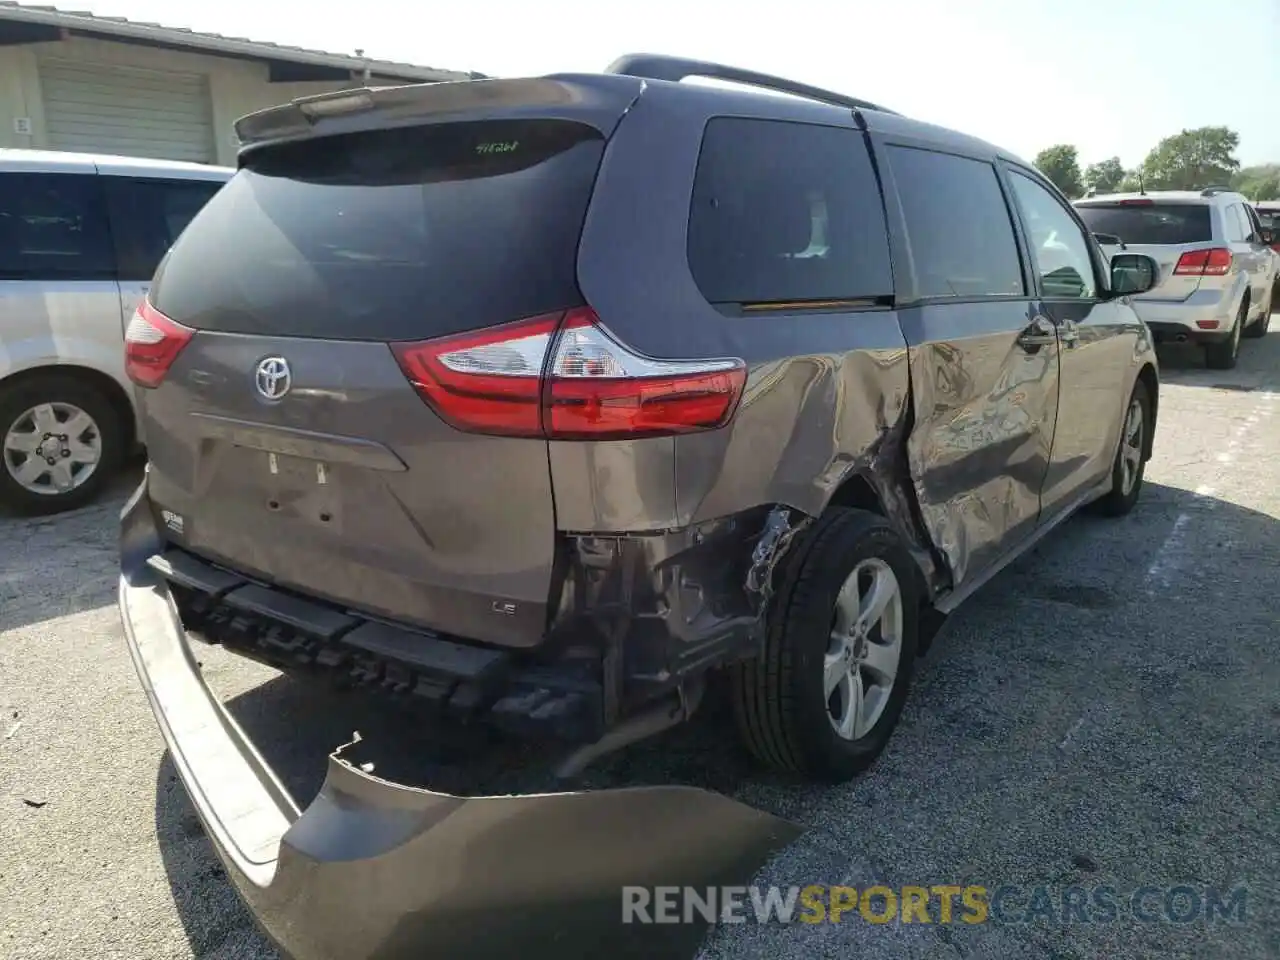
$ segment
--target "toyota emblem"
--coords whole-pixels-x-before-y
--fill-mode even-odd
[[[257,364],[255,376],[256,387],[261,396],[269,400],[279,400],[289,392],[292,382],[289,364],[283,357],[266,357]]]

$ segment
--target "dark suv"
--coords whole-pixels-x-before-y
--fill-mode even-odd
[[[240,170],[172,248],[127,334],[127,368],[142,394],[151,459],[142,511],[158,532],[153,563],[173,584],[188,628],[287,665],[312,663],[518,731],[588,743],[645,712],[687,713],[710,670],[729,667],[746,742],[768,762],[825,777],[848,777],[879,751],[899,715],[917,649],[921,606],[947,609],[1066,514],[1100,495],[1118,513],[1136,499],[1154,423],[1157,372],[1144,329],[1070,205],[1035,170],[989,145],[858,102],[806,102],[636,79],[628,71],[666,75],[670,62],[639,61],[610,75],[440,84],[350,92],[297,102],[242,119]],[[1110,267],[1134,291],[1150,282],[1150,262],[1131,256]]]
[[[1158,382],[1150,335],[1129,301],[1159,279],[1152,257],[1121,252],[1107,260],[1072,206],[1033,167],[990,145],[841,95],[713,64],[632,55],[604,73],[356,90],[300,100],[241,119],[239,171],[173,244],[127,334],[127,370],[140,389],[151,466],[123,516],[121,608],[132,652],[177,766],[234,881],[291,956],[371,956],[387,943],[478,951],[476,936],[511,948],[518,910],[459,925],[474,890],[439,864],[503,863],[484,875],[485,902],[533,902],[516,864],[537,860],[539,904],[558,898],[614,923],[613,885],[642,876],[686,883],[680,864],[724,863],[783,835],[724,797],[680,788],[464,799],[380,781],[348,753],[334,755],[322,793],[303,815],[199,676],[191,635],[291,669],[320,669],[472,722],[564,744],[564,769],[689,716],[713,676],[726,680],[746,743],[764,762],[826,780],[843,780],[873,761],[895,727],[928,627],[1084,504],[1121,516],[1137,501],[1156,426]],[[796,94],[786,98],[677,82],[696,73]]]
[[[241,119],[239,171],[176,241],[128,331],[128,370],[141,389],[151,463],[124,517],[122,611],[147,685],[187,683],[189,695],[154,696],[171,744],[182,741],[165,715],[197,691],[169,654],[192,634],[289,668],[326,670],[515,734],[565,740],[570,770],[595,753],[688,717],[712,676],[725,675],[747,745],[767,763],[825,780],[849,778],[881,752],[901,712],[929,613],[946,613],[1075,510],[1089,503],[1118,516],[1137,501],[1156,423],[1158,380],[1150,336],[1129,302],[1158,279],[1152,258],[1119,252],[1109,263],[1071,205],[1031,166],[991,145],[861,101],[730,68],[657,57],[628,57],[605,73],[356,90],[301,100]],[[674,82],[702,74],[783,90],[804,99]]]

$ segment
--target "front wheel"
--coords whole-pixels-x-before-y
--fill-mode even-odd
[[[1144,478],[1147,446],[1151,427],[1151,399],[1144,383],[1140,379],[1135,385],[1128,404],[1121,430],[1120,441],[1113,466],[1111,492],[1096,503],[1098,511],[1107,516],[1118,517],[1130,513],[1139,498]]]
[[[765,649],[759,658],[733,667],[731,678],[735,715],[745,744],[757,758],[774,768],[829,782],[846,781],[868,767],[882,753],[900,716],[911,681],[917,649],[919,602],[914,562],[898,534],[885,519],[861,509],[830,509],[793,547],[779,572],[779,582],[768,611]]]

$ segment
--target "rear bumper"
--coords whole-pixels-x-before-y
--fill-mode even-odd
[[[1157,301],[1132,300],[1135,310],[1151,330],[1157,342],[1193,342],[1198,343],[1219,341],[1229,336],[1235,314],[1234,306],[1226,299],[1214,299],[1204,302],[1201,293],[1182,303]]]
[[[290,958],[403,957],[692,956],[705,930],[694,924],[622,924],[622,886],[744,884],[772,852],[799,835],[797,826],[713,793],[688,787],[645,787],[587,792],[467,798],[391,783],[359,769],[358,742],[331,754],[323,787],[311,805],[302,811],[201,677],[166,582],[146,562],[162,544],[146,502],[145,481],[123,510],[119,605],[130,653],[166,744],[201,821],[232,882],[272,941]]]
[[[1155,321],[1147,323],[1157,344],[1180,342],[1180,343],[1205,344],[1225,341],[1231,335],[1229,322],[1220,329],[1208,330],[1197,328],[1189,328],[1181,324]]]

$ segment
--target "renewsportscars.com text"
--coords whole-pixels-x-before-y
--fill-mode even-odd
[[[801,887],[722,887],[700,888],[628,886],[622,889],[622,922],[627,923],[837,923],[854,920],[877,924],[890,923],[1106,924],[1122,921],[1145,923],[1244,923],[1247,918],[1247,891],[1244,887],[1144,886],[1122,892],[1108,885],[1052,887],[986,886],[949,884],[857,887],[812,885]]]

